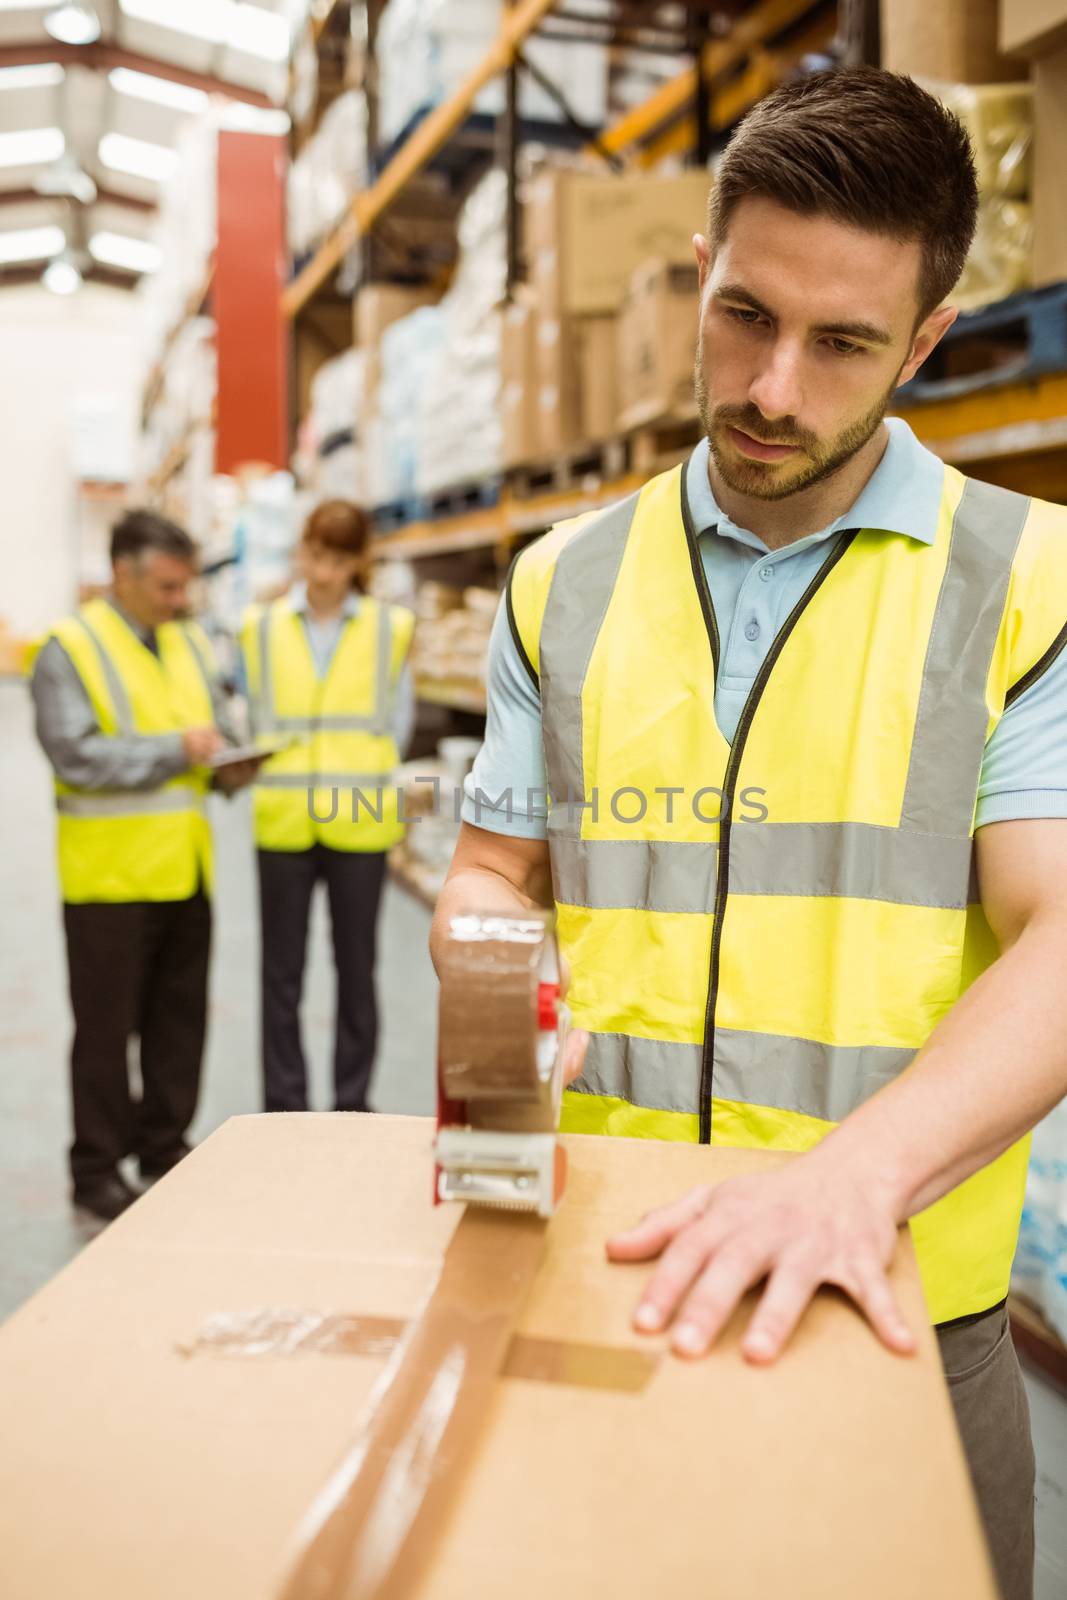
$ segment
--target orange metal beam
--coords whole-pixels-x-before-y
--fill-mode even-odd
[[[484,56],[453,95],[436,107],[392,158],[374,185],[356,196],[341,222],[282,295],[283,315],[292,319],[334,272],[349,249],[395,201],[410,180],[433,158],[467,117],[480,90],[507,67],[522,43],[552,9],[557,0],[520,0],[502,18],[500,33]]]

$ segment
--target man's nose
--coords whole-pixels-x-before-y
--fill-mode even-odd
[[[799,415],[803,409],[803,397],[800,369],[800,352],[796,346],[785,341],[777,341],[769,353],[767,360],[750,386],[749,399],[769,421]]]

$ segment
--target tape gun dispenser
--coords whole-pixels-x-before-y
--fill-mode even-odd
[[[571,1014],[560,998],[560,965],[550,913],[509,916],[486,912],[453,916],[440,962],[438,1058],[438,1113],[435,1146],[435,1203],[454,1200],[552,1215],[565,1185],[566,1157],[557,1137],[562,1088],[562,1063]]]

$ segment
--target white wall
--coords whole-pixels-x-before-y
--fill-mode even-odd
[[[79,562],[78,507],[72,456],[72,418],[79,402],[133,404],[141,381],[140,312],[137,296],[99,285],[87,285],[75,296],[59,298],[37,285],[0,288],[0,616],[18,636],[34,636],[71,608],[76,598]]]

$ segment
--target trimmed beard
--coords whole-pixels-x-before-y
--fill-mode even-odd
[[[844,429],[830,445],[825,445],[816,435],[789,418],[770,425],[754,404],[711,407],[698,348],[695,365],[695,391],[698,410],[715,466],[722,482],[732,491],[755,499],[770,501],[784,499],[831,477],[861,450],[884,420],[897,386],[899,371],[890,387],[867,414]],[[715,436],[723,426],[733,426],[766,443],[796,445],[808,458],[808,466],[786,482],[774,481],[774,464],[727,459]]]

